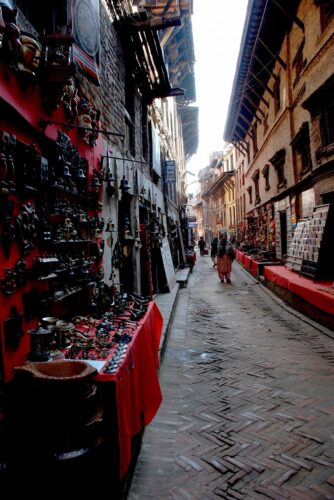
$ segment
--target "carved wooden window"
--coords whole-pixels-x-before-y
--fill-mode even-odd
[[[307,62],[304,58],[303,47],[304,49],[304,39],[303,41],[299,47],[295,56],[292,63],[294,72],[294,77],[293,86],[295,86],[299,80],[302,72]]]
[[[142,107],[142,144],[143,156],[146,161],[150,162],[151,160],[152,153],[151,136],[151,124],[149,120],[148,119],[147,104],[143,102]]]
[[[249,166],[250,162],[250,149],[249,142],[246,143],[247,151],[247,163]]]
[[[70,29],[71,9],[70,2],[66,0],[50,0],[46,2],[33,2],[30,0],[16,0],[16,4],[28,21],[29,21],[39,34],[51,34],[55,33],[70,34]]]
[[[274,101],[275,113],[278,113],[281,108],[280,86],[280,80],[279,76],[275,82],[273,91],[274,95]]]
[[[323,30],[326,28],[334,14],[334,0],[316,0],[315,2],[320,8],[320,15],[321,29]]]
[[[286,152],[285,148],[283,148],[280,150],[269,160],[272,164],[276,170],[278,183],[277,184],[277,188],[279,189],[284,187],[287,185],[287,181],[285,177],[284,166],[285,168],[285,160]]]
[[[263,134],[265,135],[268,129],[268,114],[266,114],[263,119]]]
[[[259,204],[261,202],[259,188],[259,176],[260,174],[259,169],[256,169],[252,176],[252,179],[254,183],[255,201],[254,200],[255,205]]]
[[[321,111],[321,121],[320,119],[321,126],[321,130],[322,146],[328,146],[334,143],[334,100],[332,95],[332,101],[328,102],[327,106],[324,106]]]
[[[251,205],[253,201],[252,200],[252,186],[248,186],[247,188],[247,192],[249,197],[249,202]]]
[[[296,135],[291,143],[293,151],[294,156],[300,176],[304,175],[307,172],[312,168],[311,153],[310,146],[309,127],[308,122],[304,122]]]
[[[270,166],[271,165],[267,164],[263,167],[262,172],[262,174],[265,180],[265,189],[267,192],[270,188],[269,177],[269,172]]]
[[[252,142],[253,148],[253,153],[254,157],[256,155],[258,151],[257,134],[257,123],[255,123],[251,131]]]
[[[124,112],[125,116],[125,145],[128,152],[129,152],[135,157],[135,93],[134,80],[130,65],[126,67],[125,80],[125,108]]]
[[[332,75],[302,104],[304,108],[310,111],[312,120],[312,127],[315,131],[315,155],[318,162],[330,157],[334,154],[334,75]]]

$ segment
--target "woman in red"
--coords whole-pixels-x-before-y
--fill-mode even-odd
[[[231,278],[232,263],[235,257],[233,247],[229,240],[228,242],[226,233],[221,233],[219,242],[218,246],[217,267],[218,274],[221,281],[223,283],[225,278],[227,283],[231,284]]]

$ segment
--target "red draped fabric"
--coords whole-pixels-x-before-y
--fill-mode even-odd
[[[302,298],[319,309],[329,314],[334,315],[334,290],[332,287],[332,282],[325,281],[317,282],[313,281],[285,268],[284,266],[266,266],[264,269],[264,275],[266,279],[281,287],[286,289]]]
[[[143,426],[148,424],[154,417],[162,401],[162,396],[158,376],[158,353],[163,321],[162,315],[155,303],[151,302],[146,313],[128,346],[127,354],[116,373],[112,375],[99,372],[95,379],[103,384],[116,384],[116,399],[119,435],[120,461],[120,478],[125,476],[131,461],[131,439],[142,430]]]
[[[254,259],[253,258],[251,269],[251,271],[254,276],[258,276],[259,274],[259,261],[257,261]]]

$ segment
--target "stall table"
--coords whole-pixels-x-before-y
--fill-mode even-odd
[[[131,462],[131,441],[154,417],[162,401],[162,396],[158,376],[158,352],[163,320],[161,313],[155,303],[151,302],[144,317],[139,321],[139,325],[132,335],[132,340],[127,344],[128,348],[125,356],[114,374],[108,374],[104,371],[113,354],[107,358],[95,377],[96,382],[101,386],[106,404],[108,404],[108,395],[115,394],[119,447],[119,474],[120,478],[124,477]]]
[[[161,313],[155,303],[151,302],[145,315],[134,332],[125,357],[118,368],[115,374],[104,373],[104,367],[108,364],[109,358],[99,371],[95,378],[105,392],[109,390],[108,385],[113,385],[115,390],[118,425],[120,462],[120,477],[124,476],[131,462],[131,440],[136,435],[153,419],[162,401],[162,396],[158,376],[158,351],[163,321]]]

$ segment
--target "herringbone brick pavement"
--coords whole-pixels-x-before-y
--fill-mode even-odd
[[[203,257],[198,260],[187,287],[179,291],[177,306],[160,372],[160,378],[164,400],[157,416],[145,432],[143,443],[128,498],[132,500],[141,499],[259,499],[263,498],[284,499],[334,499],[334,341],[324,333],[325,329],[304,321],[281,306],[235,263],[232,277],[233,285],[219,283],[216,272],[210,267],[211,259]]]

